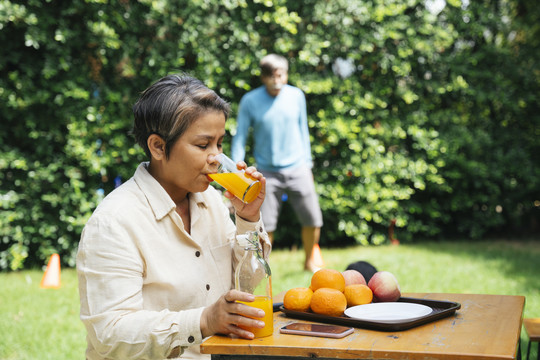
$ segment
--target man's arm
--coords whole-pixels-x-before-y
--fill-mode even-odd
[[[245,147],[247,139],[249,133],[250,123],[250,117],[248,107],[244,96],[240,102],[239,106],[239,110],[237,118],[237,124],[236,135],[233,137],[231,147],[231,157],[235,162],[239,161],[243,161],[245,158]]]
[[[305,96],[303,92],[301,92],[301,96],[299,96],[300,116],[299,122],[300,132],[302,139],[302,144],[304,148],[306,165],[307,164],[311,169],[313,166],[310,141],[308,121],[307,116],[307,109]]]

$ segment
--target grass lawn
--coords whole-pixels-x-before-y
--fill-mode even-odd
[[[540,241],[526,242],[483,241],[479,242],[434,242],[412,245],[365,247],[359,246],[334,249],[322,248],[326,267],[343,271],[349,263],[360,260],[367,260],[380,270],[387,270],[395,274],[399,281],[403,292],[437,292],[521,295],[526,296],[524,317],[540,317]],[[6,360],[49,359],[60,360],[84,359],[85,341],[85,330],[79,319],[79,304],[75,269],[62,269],[62,285],[60,289],[40,289],[39,285],[43,272],[36,270],[0,274],[0,354],[0,359]],[[303,270],[303,250],[296,251],[288,250],[275,250],[269,258],[273,274],[273,288],[274,294],[296,287],[309,285],[311,274]],[[523,329],[522,334],[522,350],[524,354],[528,340]],[[536,358],[536,346],[533,346],[532,358]]]

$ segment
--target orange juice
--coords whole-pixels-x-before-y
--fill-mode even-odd
[[[255,336],[257,338],[269,336],[273,334],[273,303],[271,298],[266,296],[255,296],[254,302],[240,302],[249,306],[261,309],[265,312],[265,316],[261,319],[265,324],[264,328],[253,328],[243,327],[244,329],[252,332]]]
[[[261,185],[259,181],[246,176],[244,172],[236,172],[232,173],[221,173],[209,174],[210,177],[233,194],[244,202],[249,203],[255,199],[259,193],[261,188]]]

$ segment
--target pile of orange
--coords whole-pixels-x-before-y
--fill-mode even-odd
[[[310,287],[304,287],[294,288],[287,291],[284,297],[284,308],[297,311],[306,311],[310,309],[315,313],[333,316],[341,316],[347,307],[371,303],[373,296],[372,290],[367,285],[357,284],[346,286],[344,277],[341,272],[333,269],[321,269],[313,274]]]

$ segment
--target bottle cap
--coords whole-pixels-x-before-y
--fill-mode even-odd
[[[255,232],[247,232],[247,233],[239,235],[236,236],[237,244],[247,250],[248,249],[261,249],[261,245],[259,241],[258,240],[258,234]]]
[[[252,245],[250,241],[249,240],[249,234],[243,234],[241,235],[237,235],[236,238],[238,245],[245,248],[245,247],[249,247]]]

